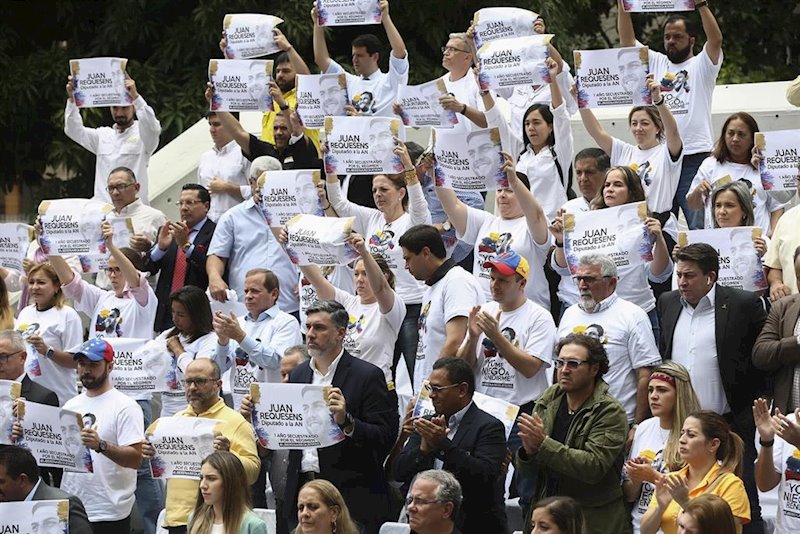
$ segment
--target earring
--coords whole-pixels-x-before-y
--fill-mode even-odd
[[[336,534],[337,530],[337,525],[335,521],[333,522],[332,523],[332,533],[335,534]]]

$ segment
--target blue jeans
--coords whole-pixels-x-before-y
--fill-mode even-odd
[[[686,195],[697,172],[701,163],[710,155],[706,152],[689,155],[684,155],[679,182],[673,202],[672,212],[677,216],[679,207],[683,212],[690,230],[704,229],[704,214],[703,210],[693,210],[688,207]]]
[[[135,494],[135,503],[141,517],[145,534],[155,534],[158,516],[164,505],[165,492],[160,480],[153,479],[149,460],[144,459],[137,471],[137,484]],[[136,400],[143,412],[145,431],[152,422],[152,409],[150,401]]]

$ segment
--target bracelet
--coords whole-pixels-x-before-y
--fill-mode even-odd
[[[771,448],[774,444],[774,438],[768,441],[765,441],[760,438],[759,439],[759,443],[761,447]]]
[[[463,115],[466,113],[467,109],[467,104],[463,104],[463,106],[459,113]]]
[[[327,210],[331,208],[331,205],[329,201],[327,206],[323,206],[323,210]]]
[[[488,90],[484,90],[479,92],[480,96],[485,96],[491,92]]]
[[[653,105],[656,106],[661,106],[664,102],[664,97],[662,96],[660,100],[656,102],[653,102]]]
[[[563,242],[559,243],[558,241],[555,241],[555,244],[556,248],[564,248],[564,244]]]
[[[403,173],[406,180],[410,180],[418,178],[417,177],[416,170],[414,169],[405,169]]]
[[[695,9],[697,9],[708,6],[708,1],[706,0],[702,0],[700,1],[695,3]]]

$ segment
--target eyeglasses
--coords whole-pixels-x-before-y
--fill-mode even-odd
[[[125,190],[130,187],[135,185],[135,183],[124,183],[126,184],[111,185],[107,186],[106,190],[110,193],[117,191],[121,192]]]
[[[184,381],[185,386],[188,387],[193,385],[198,387],[202,387],[211,382],[216,382],[216,379],[210,378],[185,378]]]
[[[591,285],[601,279],[605,279],[612,278],[611,276],[603,276],[599,277],[589,276],[572,276],[573,281],[577,284],[584,281],[587,285]]]
[[[421,506],[428,505],[436,503],[442,503],[447,502],[442,500],[431,500],[423,499],[419,497],[412,497],[410,496],[405,499],[406,506],[411,506],[412,504],[417,506]]]
[[[174,205],[180,207],[185,205],[190,207],[196,204],[204,201],[200,200],[179,200],[174,203]]]
[[[586,360],[581,360],[569,359],[565,360],[561,359],[557,359],[553,362],[556,369],[561,369],[566,366],[568,369],[573,370],[577,369],[580,365],[585,364],[590,364],[590,362]]]
[[[117,275],[121,273],[121,269],[118,267],[107,267],[105,270],[106,274],[110,276],[110,275],[114,274]]]
[[[461,383],[453,384],[445,386],[440,386],[432,385],[428,384],[426,387],[430,390],[431,393],[437,393],[437,394],[444,390],[460,386],[463,382]]]
[[[455,52],[470,53],[469,51],[460,49],[454,47],[446,46],[442,46],[441,49],[442,54],[453,53]]]
[[[13,353],[5,354],[0,354],[0,363],[6,364],[11,357],[26,351],[22,350]]]

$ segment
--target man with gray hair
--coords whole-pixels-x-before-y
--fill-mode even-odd
[[[432,469],[421,472],[415,477],[406,499],[406,503],[409,525],[415,534],[455,534],[459,532],[455,525],[455,520],[463,499],[460,483],[451,473],[443,470]]]
[[[440,97],[439,101],[443,108],[457,113],[458,123],[453,130],[471,130],[487,127],[487,121],[484,115],[484,106],[480,94],[480,89],[471,69],[474,59],[471,45],[468,41],[466,33],[450,33],[446,45],[442,47],[442,65],[448,72],[441,77],[447,89],[447,94]]]
[[[608,354],[609,370],[603,379],[609,384],[609,393],[620,401],[626,412],[629,424],[633,424],[628,439],[632,439],[635,426],[649,415],[647,388],[651,369],[662,362],[648,315],[642,308],[619,297],[615,292],[618,279],[616,265],[610,257],[604,254],[587,254],[580,258],[579,264],[573,278],[579,290],[579,302],[565,311],[558,329],[558,338],[571,334],[585,334],[599,338]]]

